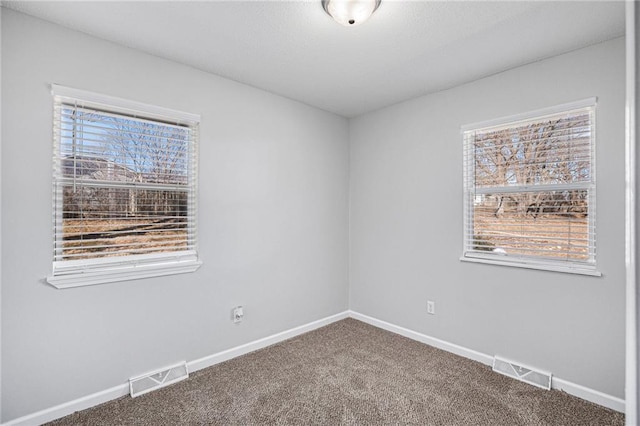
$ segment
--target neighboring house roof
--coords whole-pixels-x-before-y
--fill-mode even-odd
[[[184,174],[179,174],[173,169],[163,170],[160,172],[146,172],[140,173],[128,167],[105,158],[94,156],[76,155],[62,158],[61,163],[62,175],[70,177],[76,176],[84,179],[88,179],[104,181],[129,182],[163,183],[172,184],[187,184],[187,176]]]

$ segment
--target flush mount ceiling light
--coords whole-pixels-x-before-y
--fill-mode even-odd
[[[380,5],[381,0],[321,0],[324,10],[337,22],[345,26],[356,26],[366,21]]]

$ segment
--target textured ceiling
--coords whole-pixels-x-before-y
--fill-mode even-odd
[[[120,2],[61,2],[3,1],[4,6],[108,40],[186,64],[348,117],[356,116],[397,102],[457,85],[524,64],[624,35],[624,1],[560,1],[552,2],[530,1],[384,1],[368,22],[356,27],[344,27],[334,22],[323,10],[319,0],[310,1]]]

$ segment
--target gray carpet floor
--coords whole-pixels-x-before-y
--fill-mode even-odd
[[[187,380],[136,398],[124,397],[55,421],[52,425],[269,425],[279,424],[303,425],[624,425],[624,415],[558,391],[545,391],[493,372],[490,367],[411,340],[352,319],[346,319],[289,340],[194,373]]]

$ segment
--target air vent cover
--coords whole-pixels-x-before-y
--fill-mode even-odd
[[[186,362],[184,362],[179,364],[161,369],[138,376],[129,380],[130,388],[130,393],[132,397],[136,397],[157,389],[188,378],[188,372]]]
[[[493,362],[493,371],[497,372],[516,379],[533,385],[548,390],[551,388],[552,374],[544,371],[539,370],[511,361],[500,358],[496,356]]]

